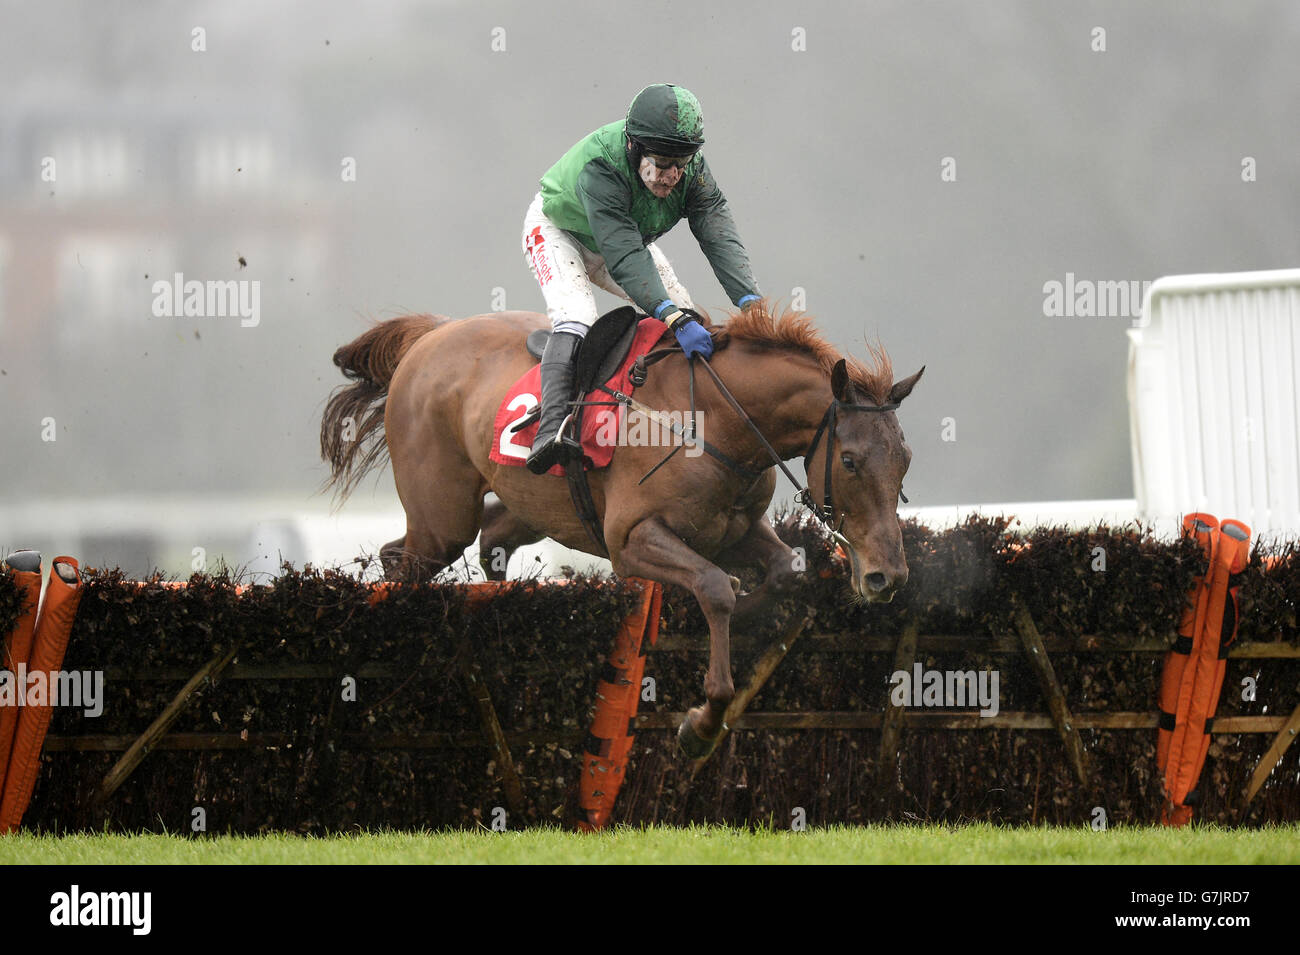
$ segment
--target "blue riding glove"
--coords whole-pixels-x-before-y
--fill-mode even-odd
[[[709,332],[703,327],[694,311],[689,309],[674,312],[664,317],[665,322],[673,332],[688,358],[700,355],[707,359],[713,355],[713,341]]]

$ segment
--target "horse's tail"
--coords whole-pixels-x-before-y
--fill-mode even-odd
[[[421,336],[452,319],[436,315],[409,315],[380,322],[351,342],[335,350],[333,362],[353,384],[340,386],[329,399],[321,422],[320,443],[322,456],[332,472],[322,485],[321,491],[334,487],[337,493],[336,505],[341,504],[369,471],[386,461],[388,449],[383,427],[389,383],[402,357]]]

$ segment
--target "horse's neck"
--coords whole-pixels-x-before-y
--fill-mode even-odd
[[[816,362],[803,355],[793,355],[780,351],[749,352],[741,356],[737,348],[735,367],[730,373],[719,369],[719,375],[762,433],[785,461],[805,454],[831,401],[829,379]],[[735,416],[729,407],[725,413]],[[736,430],[744,428],[738,421]]]

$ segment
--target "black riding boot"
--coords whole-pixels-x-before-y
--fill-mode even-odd
[[[531,473],[543,474],[563,459],[565,447],[560,440],[559,431],[566,417],[574,379],[576,354],[582,341],[580,336],[565,332],[553,332],[547,342],[541,361],[541,410],[537,434],[526,464]]]

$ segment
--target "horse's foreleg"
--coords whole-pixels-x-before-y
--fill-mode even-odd
[[[706,705],[690,709],[678,733],[679,742],[688,756],[698,758],[708,755],[717,741],[727,707],[735,695],[731,670],[729,636],[730,620],[736,601],[730,578],[724,571],[699,555],[663,524],[653,518],[635,525],[613,565],[620,576],[635,576],[688,588],[697,599],[710,629],[710,658],[705,680]]]

